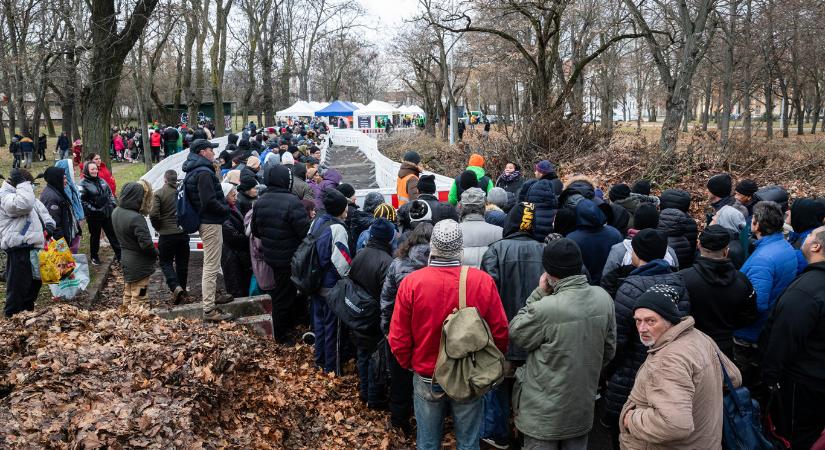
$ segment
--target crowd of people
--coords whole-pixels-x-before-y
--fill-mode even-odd
[[[299,325],[310,329],[300,338],[313,346],[317,368],[339,374],[348,359],[356,359],[361,400],[371,408],[389,410],[391,425],[415,436],[419,449],[440,449],[446,413],[450,413],[458,448],[478,448],[480,442],[505,449],[519,439],[527,449],[586,449],[594,418],[608,427],[614,448],[720,449],[723,432],[723,378],[749,389],[795,449],[810,449],[825,428],[825,199],[799,198],[791,203],[786,190],[719,173],[708,180],[706,199],[694,199],[687,191],[671,188],[654,195],[649,180],[615,184],[606,189],[584,175],[561,180],[550,160],[536,162],[529,180],[516,162],[507,163],[498,176],[491,176],[481,155],[473,154],[441,202],[434,175],[425,175],[418,152],[404,154],[397,181],[398,209],[377,192],[368,193],[359,207],[354,188],[321,161],[320,130],[298,123],[259,130],[252,123],[239,135],[232,134],[220,155],[205,128],[192,131],[181,182],[174,170],[166,172],[164,186],[154,192],[144,180],[125,184],[118,198],[111,175],[96,154],[84,161],[79,191],[66,164],[50,168],[43,174],[47,185],[38,201],[34,196],[32,174],[15,167],[0,189],[0,243],[8,255],[6,317],[31,308],[41,284],[32,278],[31,250],[43,247],[44,235],[76,244],[82,222],[92,237],[91,258],[97,264],[100,232],[105,232],[124,270],[124,304],[146,306],[149,278],[159,264],[174,304],[188,296],[189,235],[181,227],[182,218],[195,217],[203,247],[202,296],[204,321],[232,320],[220,306],[259,291],[271,296],[274,339],[293,344]],[[449,397],[435,376],[445,320],[459,307],[459,297],[485,321],[489,336],[506,360],[504,381],[478,397],[459,400]],[[346,327],[329,302],[332,293],[343,280],[359,286],[375,303],[374,327],[356,330]],[[314,245],[321,287],[313,293],[299,292],[292,277],[295,252],[307,241]],[[150,134],[151,150],[179,151],[168,129]],[[690,214],[694,201],[701,201],[708,212],[701,227]],[[160,237],[156,249],[144,218],[148,217]],[[596,401],[605,403],[597,419]],[[181,211],[180,191],[187,206]]]

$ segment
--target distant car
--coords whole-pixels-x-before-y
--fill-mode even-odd
[[[730,114],[730,119],[735,120],[739,120],[741,117],[742,116],[741,113],[734,113]]]
[[[492,124],[498,123],[499,119],[500,118],[496,115],[489,115],[485,116],[487,121]]]

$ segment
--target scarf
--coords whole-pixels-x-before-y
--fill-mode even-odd
[[[521,175],[520,171],[516,170],[510,174],[502,173],[499,178],[499,180],[501,180],[505,182],[512,182],[516,180],[521,177]]]
[[[82,204],[80,199],[80,195],[74,180],[74,171],[72,168],[72,159],[64,159],[56,162],[55,166],[63,169],[69,182],[67,184],[64,189],[64,193],[71,203],[72,207],[72,211],[75,217],[78,222],[85,219]]]

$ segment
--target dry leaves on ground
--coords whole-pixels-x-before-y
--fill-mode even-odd
[[[355,376],[333,377],[318,372],[312,366],[309,346],[283,347],[233,324],[206,325],[184,320],[166,321],[144,310],[132,311],[120,310],[86,311],[70,305],[60,304],[0,322],[0,424],[0,447],[35,448],[404,448],[412,445],[386,428],[386,414],[367,410],[359,401]]]

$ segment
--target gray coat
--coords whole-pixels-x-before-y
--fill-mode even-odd
[[[135,282],[150,276],[154,272],[157,253],[145,218],[139,211],[144,208],[144,202],[152,200],[150,196],[145,196],[143,187],[137,183],[127,183],[121,192],[120,204],[114,211],[112,215],[112,225],[122,249],[122,262],[124,282]]]
[[[490,245],[497,241],[501,240],[503,231],[501,227],[487,223],[482,215],[478,214],[469,214],[462,219],[460,226],[463,237],[463,251],[462,264],[476,268],[480,268],[483,256]]]
[[[612,246],[603,270],[601,275],[604,276],[622,266],[626,266],[631,264],[631,239],[627,239]],[[679,265],[676,253],[669,245],[664,259],[676,270],[679,270]]]
[[[16,188],[7,182],[3,182],[0,188],[0,247],[4,250],[20,247],[42,248],[44,244],[43,225],[48,229],[55,227],[55,222],[43,204],[35,197],[32,184],[26,181],[18,184]]]

